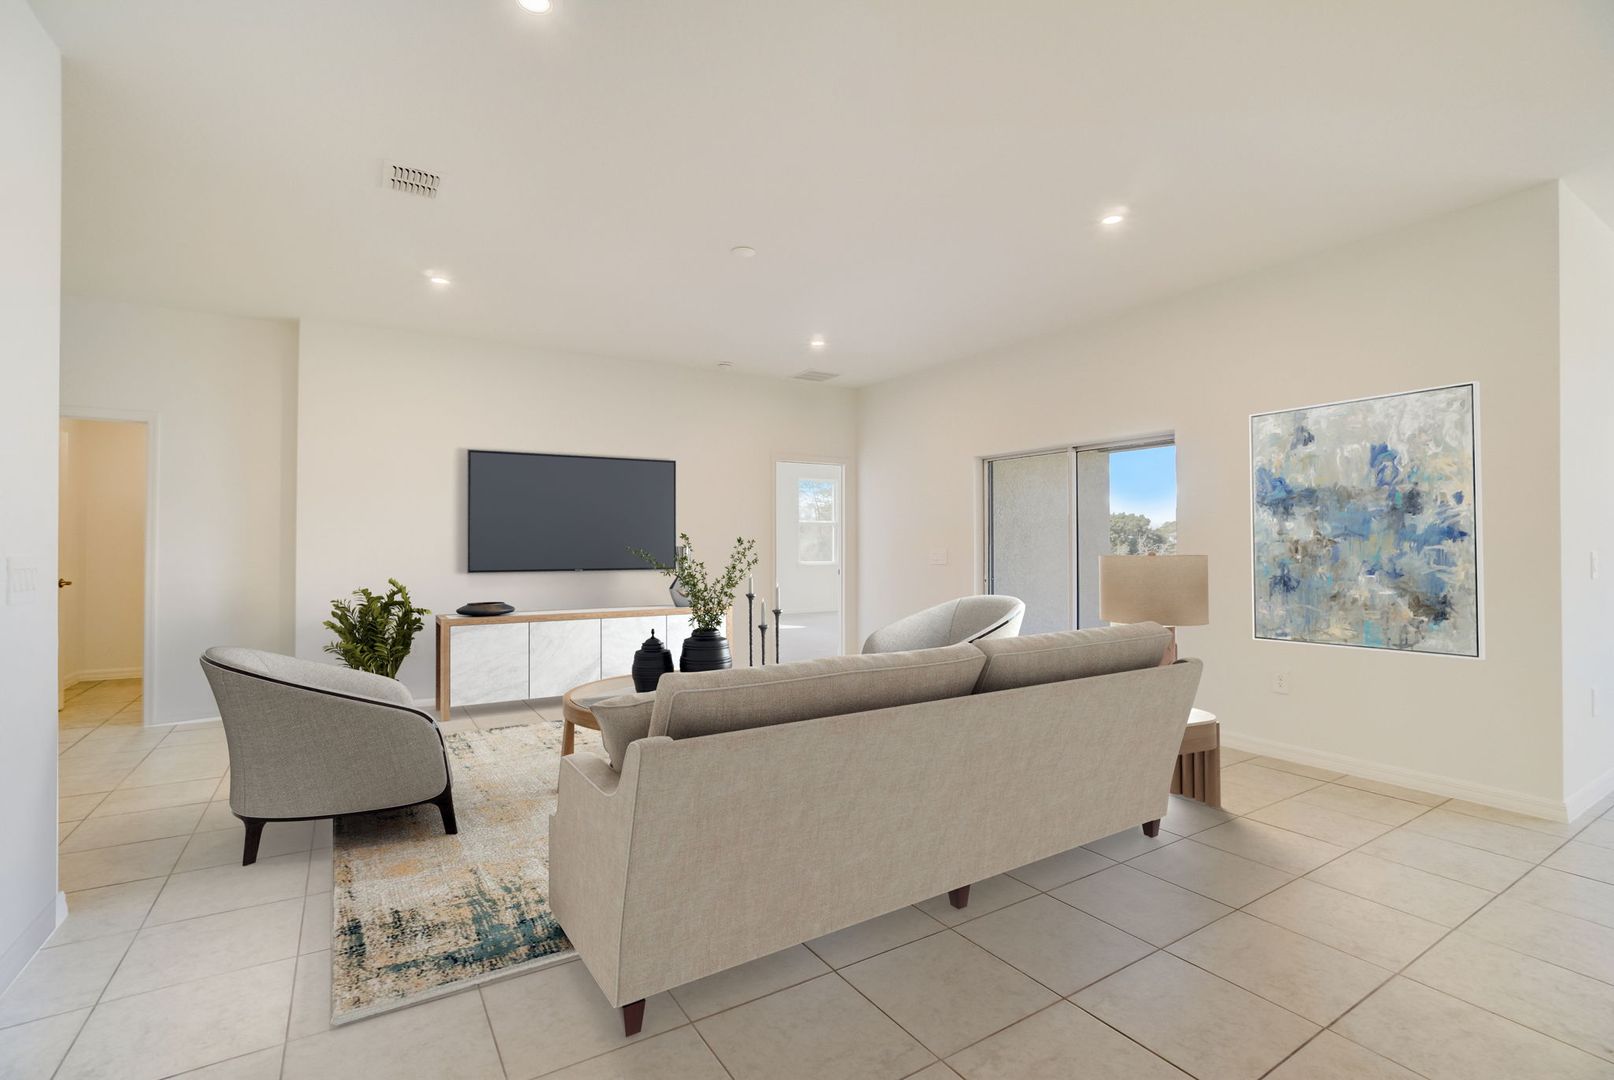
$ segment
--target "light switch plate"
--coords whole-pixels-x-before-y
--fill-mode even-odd
[[[932,565],[945,565],[947,562],[947,548],[932,548],[929,553],[929,563]]]
[[[7,557],[6,562],[6,601],[9,606],[17,606],[36,603],[38,594],[38,567],[36,559],[21,557]]]

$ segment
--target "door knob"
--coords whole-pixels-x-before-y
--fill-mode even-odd
[[[73,584],[73,582],[64,578],[58,578],[58,589],[64,588]]]

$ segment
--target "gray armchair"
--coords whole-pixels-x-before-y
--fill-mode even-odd
[[[1025,613],[1025,604],[1016,597],[990,594],[963,597],[924,610],[883,627],[869,636],[862,649],[864,654],[914,650],[938,647],[992,638],[1017,636]]]
[[[439,808],[446,833],[457,833],[446,750],[435,721],[413,705],[413,697],[397,680],[331,665],[246,648],[214,647],[202,654],[201,663],[220,710],[230,755],[230,809],[246,826],[243,866],[254,863],[264,825],[269,821],[318,819],[431,802]]]

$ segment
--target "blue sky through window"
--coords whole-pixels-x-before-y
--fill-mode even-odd
[[[1143,513],[1156,526],[1176,519],[1176,488],[1175,445],[1168,445],[1134,450],[1112,452],[1109,456],[1111,512]]]

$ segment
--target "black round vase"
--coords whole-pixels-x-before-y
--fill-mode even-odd
[[[732,657],[727,639],[716,629],[696,628],[683,642],[680,666],[682,673],[727,669],[732,667]]]

